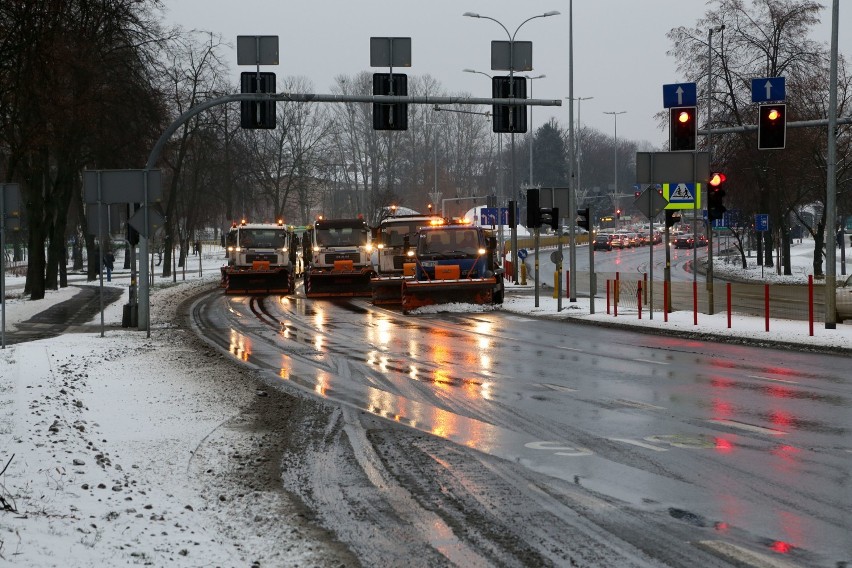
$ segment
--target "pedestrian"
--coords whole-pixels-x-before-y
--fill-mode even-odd
[[[104,257],[104,265],[106,269],[107,275],[107,282],[111,281],[111,276],[114,266],[115,258],[111,250],[108,249]]]
[[[194,250],[193,254],[196,255],[200,255],[201,250],[201,246],[200,241],[196,240],[194,243]]]

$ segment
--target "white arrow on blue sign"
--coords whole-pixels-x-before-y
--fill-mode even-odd
[[[758,103],[774,101],[784,101],[786,97],[785,81],[785,77],[780,77],[762,78],[752,79],[752,102]]]
[[[678,84],[669,84],[663,85],[663,102],[664,108],[668,108],[686,106],[697,106],[697,94],[696,83],[680,83]]]

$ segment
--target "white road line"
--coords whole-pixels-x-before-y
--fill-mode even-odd
[[[612,441],[621,442],[656,451],[660,452],[664,452],[669,450],[667,448],[663,448],[632,439],[620,438],[616,438],[612,437],[607,439]]]
[[[647,363],[663,365],[669,365],[670,363],[668,362],[651,360],[635,358],[634,361]]]
[[[788,433],[783,431],[767,428],[752,425],[740,422],[721,419],[712,419],[707,422],[724,425],[730,427],[753,432],[778,436],[779,435],[785,435]]]
[[[769,381],[774,382],[778,382],[790,384],[800,384],[796,381],[792,381],[788,380],[778,379],[768,377],[749,375],[748,378]]]
[[[540,383],[540,385],[546,388],[557,391],[572,392],[576,392],[577,389],[554,384],[544,383]]]

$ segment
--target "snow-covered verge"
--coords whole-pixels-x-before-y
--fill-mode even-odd
[[[306,512],[281,489],[277,472],[281,448],[252,417],[270,413],[257,405],[274,405],[284,415],[304,402],[271,389],[267,393],[255,373],[203,343],[184,326],[185,300],[214,284],[203,280],[154,289],[151,299],[152,334],[120,328],[121,305],[111,306],[106,312],[107,333],[101,338],[97,324],[90,333],[67,334],[60,337],[9,346],[0,353],[0,514],[0,564],[27,566],[108,566],[134,564],[160,566],[274,566],[337,565],[348,555],[306,520]],[[11,322],[23,320],[32,306],[23,305],[9,311]],[[47,301],[57,301],[68,291],[59,291]]]

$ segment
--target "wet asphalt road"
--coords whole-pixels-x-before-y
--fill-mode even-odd
[[[350,546],[365,565],[395,563],[404,553],[416,565],[760,566],[840,566],[852,559],[850,465],[852,461],[849,358],[688,340],[537,319],[497,311],[406,316],[396,311],[377,308],[360,299],[336,302],[295,297],[226,297],[216,291],[194,304],[197,331],[237,359],[266,370],[273,385],[310,393],[340,409],[322,427],[325,434],[306,443],[283,471],[284,485],[316,511],[319,521]]]

